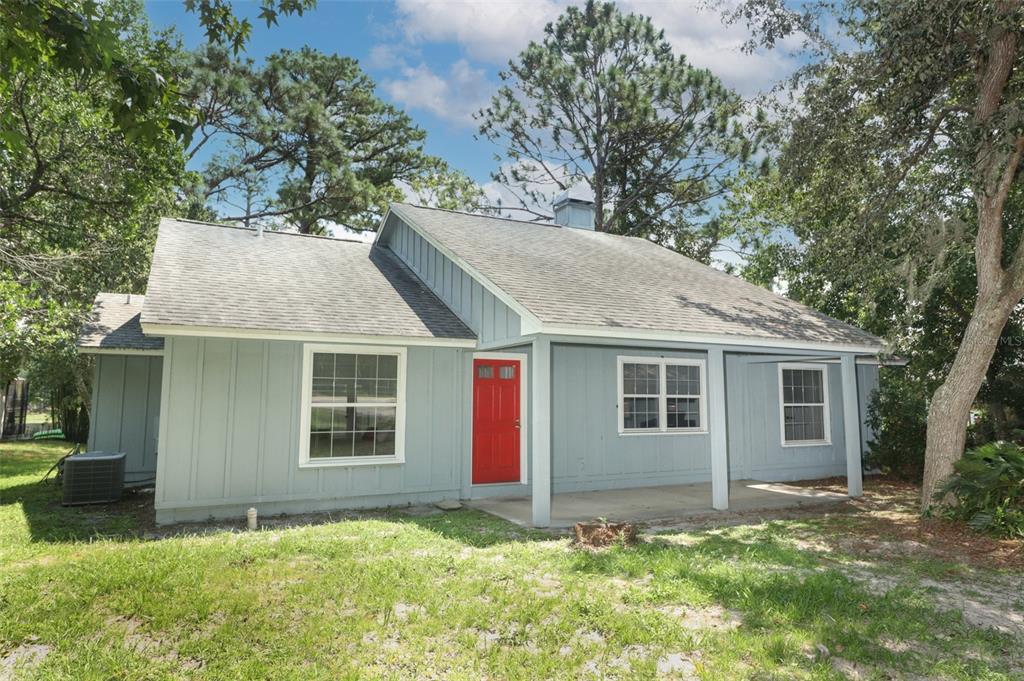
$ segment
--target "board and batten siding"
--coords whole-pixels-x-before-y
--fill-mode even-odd
[[[711,481],[709,435],[697,433],[618,434],[618,411],[617,356],[677,357],[706,360],[706,353],[698,351],[662,351],[638,348],[554,344],[552,351],[552,479],[554,491],[571,491]],[[726,376],[729,478],[778,481],[827,477],[846,473],[840,364],[828,363],[831,445],[783,447],[781,441],[778,364],[763,356],[727,354]],[[864,451],[873,434],[864,422],[870,397],[878,384],[878,366],[861,364],[856,369]]]
[[[666,351],[618,347],[555,344],[552,349],[552,483],[555,492],[689,483],[710,480],[710,442],[707,433],[618,434],[618,355],[705,359],[704,352]]]
[[[157,468],[162,358],[158,356],[97,354],[93,378],[90,426],[87,447],[89,451],[122,452],[126,454],[125,479],[127,483],[150,481],[155,477]]]
[[[265,513],[294,513],[341,508],[379,507],[458,497],[461,479],[461,406],[464,402],[460,350],[452,348],[412,346],[407,351],[405,463],[392,464],[299,468],[302,349],[301,342],[181,337],[166,338],[164,361],[163,423],[155,504],[159,523],[242,515],[250,505]]]
[[[879,375],[880,367],[876,364],[863,364],[857,366],[859,412],[861,421],[861,439],[863,452],[867,452],[869,445],[875,438],[875,431],[867,424],[868,409],[874,394],[879,389]]]
[[[782,481],[846,475],[845,444],[840,363],[834,362],[821,364],[827,367],[831,444],[803,446],[782,446],[778,362],[767,361],[764,356],[728,355],[726,362],[729,473],[731,479],[754,479],[768,481]],[[877,366],[859,364],[857,368],[859,405],[862,433],[862,449],[866,450],[871,433],[864,421],[871,392],[877,387]]]
[[[400,258],[432,292],[436,295],[472,330],[477,333],[482,343],[510,340],[521,336],[521,320],[519,315],[468,274],[397,217],[388,232],[386,246]]]

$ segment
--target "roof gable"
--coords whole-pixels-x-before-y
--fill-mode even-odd
[[[739,278],[709,267],[644,239],[536,223],[394,203],[392,211],[444,251],[448,251],[502,295],[507,296],[539,321],[544,330],[570,328],[616,331],[657,332],[815,344],[854,346],[881,349],[883,343],[876,336]]]

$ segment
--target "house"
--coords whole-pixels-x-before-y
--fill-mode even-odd
[[[97,355],[89,448],[127,452],[133,479],[154,478],[158,523],[241,515],[252,505],[263,513],[300,512],[528,494],[535,526],[549,525],[553,495],[571,491],[634,488],[711,481],[709,508],[729,508],[729,479],[780,481],[846,475],[851,497],[861,494],[862,452],[870,434],[864,422],[867,398],[876,385],[882,342],[873,335],[647,241],[593,231],[591,205],[574,198],[555,204],[556,224],[542,224],[399,204],[391,205],[372,244],[171,219],[161,221],[146,295],[99,294],[94,317],[83,331],[79,350]]]

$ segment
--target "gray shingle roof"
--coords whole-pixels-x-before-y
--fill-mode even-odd
[[[544,324],[550,324],[732,336],[805,342],[881,346],[880,338],[736,277],[697,262],[647,240],[555,226],[394,203],[392,211],[456,255],[531,312]]]
[[[364,243],[270,231],[257,238],[255,230],[165,218],[161,222],[151,268],[142,320],[143,324],[225,327],[241,329],[428,338],[472,339],[476,336],[392,254]]]
[[[120,350],[162,350],[164,344],[162,338],[145,336],[139,323],[145,297],[140,295],[117,293],[98,293],[96,297],[91,315],[84,325],[77,344],[79,348],[87,349]]]

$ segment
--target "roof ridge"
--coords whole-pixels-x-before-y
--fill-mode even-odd
[[[214,222],[167,216],[162,216],[160,220],[167,220],[197,225],[250,232],[257,232],[256,228],[247,227],[219,222]],[[264,229],[262,233],[266,234],[283,235],[319,239],[330,241],[371,245],[371,243],[349,238],[310,234],[280,230]]]
[[[96,294],[96,299],[100,296],[131,296],[137,298],[143,298],[146,294],[140,294],[131,292],[109,291],[98,291]]]
[[[392,205],[407,206],[420,209],[427,210],[465,215],[473,217],[485,218],[531,225],[556,228],[560,229],[564,226],[553,223],[548,223],[479,213],[475,213],[468,211],[429,206],[405,202],[392,202]]]
[[[552,227],[569,232],[581,232],[619,239],[634,239],[649,243],[665,249],[694,261],[700,262],[646,237],[634,235],[618,234],[611,232],[568,227],[553,222],[549,223],[477,213],[467,211],[427,206],[405,202],[391,202],[392,205],[406,206],[419,209],[450,213],[472,217],[490,219],[529,225],[545,227]]]

